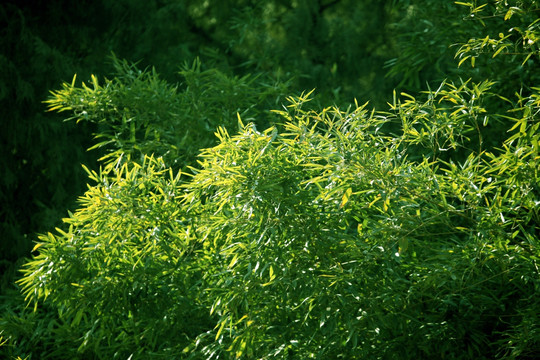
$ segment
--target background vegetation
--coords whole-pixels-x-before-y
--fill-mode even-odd
[[[457,2],[429,0],[361,1],[172,1],[4,2],[1,7],[0,99],[3,111],[1,194],[1,264],[0,355],[9,358],[177,358],[210,359],[444,358],[531,359],[540,351],[539,305],[539,120],[540,3],[534,0]]]

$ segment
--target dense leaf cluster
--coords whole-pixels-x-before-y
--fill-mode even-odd
[[[2,293],[9,288],[15,269],[14,263],[29,255],[35,234],[57,226],[66,209],[74,210],[76,197],[85,190],[86,177],[79,164],[84,163],[96,168],[96,159],[105,154],[84,151],[93,145],[92,134],[99,130],[94,124],[61,124],[62,115],[44,112],[43,101],[51,89],[58,89],[61,83],[77,74],[77,79],[86,81],[93,74],[103,81],[119,74],[107,61],[112,51],[121,59],[137,62],[142,69],[155,67],[160,76],[181,93],[190,79],[178,75],[179,69],[193,73],[191,66],[197,58],[201,58],[202,85],[190,84],[192,90],[191,121],[197,130],[206,127],[197,121],[196,111],[203,111],[205,116],[222,114],[221,106],[235,113],[253,107],[266,108],[271,101],[276,108],[280,106],[278,98],[259,101],[251,92],[252,87],[273,91],[277,89],[288,95],[317,87],[318,93],[335,102],[350,102],[356,97],[382,104],[392,88],[384,79],[383,62],[393,56],[392,42],[387,40],[392,32],[379,31],[398,14],[384,2],[330,1],[233,1],[163,0],[77,1],[60,0],[42,1],[6,0],[0,4],[1,51],[0,56],[0,102],[3,118],[0,146],[2,175],[0,179],[0,270],[7,275],[2,281]],[[207,142],[194,146],[188,141],[182,144],[190,149],[176,151],[191,156]],[[216,123],[221,124],[218,118],[203,119],[210,126],[202,132],[212,134]],[[136,79],[133,73],[131,80],[125,77],[113,86],[118,89]],[[259,123],[267,120],[254,115],[242,114]],[[185,104],[189,100],[180,96],[173,102]],[[191,131],[189,137],[198,138],[198,131]]]
[[[470,152],[467,160],[459,164],[442,160],[432,152],[432,140],[447,136],[443,131],[426,133],[412,124],[404,125],[402,134],[390,136],[380,130],[389,122],[410,120],[406,116],[427,106],[409,99],[395,104],[390,114],[370,112],[362,105],[345,112],[333,107],[318,112],[301,110],[308,97],[300,97],[281,113],[285,122],[260,133],[253,124],[240,125],[240,134],[231,137],[223,127],[218,130],[219,145],[202,151],[199,169],[183,183],[160,159],[147,158],[141,163],[112,163],[99,174],[89,171],[96,184],[80,199],[81,209],[65,220],[69,230],[43,236],[36,247],[41,253],[26,265],[21,283],[29,300],[56,307],[63,327],[68,327],[78,352],[104,358],[163,354],[201,358],[311,358],[373,358],[446,356],[451,358],[470,357],[532,356],[537,344],[537,289],[538,175],[538,121],[523,128],[533,142],[529,143],[527,136],[511,137],[499,153]],[[440,105],[449,100],[455,86],[428,95]],[[410,146],[425,143],[424,157],[412,161],[408,155]],[[449,109],[441,105],[433,109],[435,119]],[[538,111],[539,102],[530,102],[528,111]],[[521,164],[519,171],[507,164],[511,160]],[[525,162],[530,170],[527,176],[520,176]],[[482,98],[482,85],[474,87]]]
[[[207,2],[203,5],[169,2],[157,14],[180,8],[191,15],[182,25],[201,30],[214,55],[224,50],[215,44],[226,44],[231,65],[210,56],[210,68],[197,59],[181,67],[182,83],[173,85],[156,74],[112,57],[116,75],[102,81],[92,74],[88,84],[65,83],[46,100],[50,110],[71,112],[69,119],[94,125],[96,144],[102,154],[100,170],[84,166],[91,185],[55,232],[40,235],[18,281],[23,297],[12,297],[0,317],[1,355],[14,358],[146,359],[151,358],[222,359],[410,359],[414,358],[485,359],[533,359],[540,350],[539,288],[540,188],[540,89],[535,85],[539,35],[537,1],[438,2],[434,0],[375,2],[381,12],[403,11],[404,17],[394,26],[407,30],[394,40],[402,53],[388,64],[388,76],[402,80],[384,112],[359,103],[343,106],[352,82],[336,68],[350,66],[337,31],[368,31],[352,25],[344,12],[353,2],[341,1],[250,3]],[[282,69],[314,69],[306,78],[331,84],[317,97],[311,92],[281,99],[288,88],[309,84],[295,78],[283,83]],[[248,59],[244,69],[255,69],[254,75],[232,75],[237,59]],[[232,16],[229,29],[219,32],[214,25],[222,12]],[[328,45],[334,55],[318,61],[314,49]],[[432,19],[437,13],[442,20],[438,26]],[[497,41],[488,33],[498,29]],[[324,106],[333,98],[339,105]]]
[[[194,163],[199,149],[213,145],[215,140],[213,133],[218,125],[230,128],[236,124],[235,116],[239,112],[264,124],[269,122],[260,112],[279,101],[280,95],[286,90],[286,84],[282,83],[270,84],[261,79],[252,78],[248,75],[241,78],[228,76],[216,69],[201,70],[201,61],[197,58],[191,66],[185,64],[180,72],[184,79],[182,91],[160,79],[156,71],[142,71],[125,61],[121,62],[113,57],[116,74],[113,80],[105,80],[104,85],[100,85],[96,76],[92,75],[90,87],[83,82],[81,87],[75,86],[76,77],[71,84],[64,83],[62,90],[52,92],[53,96],[48,100],[49,110],[72,111],[77,121],[88,121],[98,125],[97,142],[92,148],[111,148],[100,160],[106,163],[113,161],[120,156],[135,159],[143,158],[145,154],[155,154],[163,157],[170,166],[177,168]]]

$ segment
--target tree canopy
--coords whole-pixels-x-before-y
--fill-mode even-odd
[[[480,359],[534,359],[540,351],[539,289],[540,187],[539,0],[504,0],[444,2],[434,0],[354,1],[167,1],[153,1],[6,3],[0,10],[5,26],[2,85],[0,100],[8,115],[1,189],[4,269],[0,323],[0,355],[13,359],[161,359],[411,359],[415,358]],[[37,14],[47,14],[47,23],[38,22]]]

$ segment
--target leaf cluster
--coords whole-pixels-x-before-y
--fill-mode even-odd
[[[70,111],[74,115],[67,120],[88,121],[95,123],[99,126],[96,136],[98,142],[89,149],[102,148],[109,150],[100,160],[108,163],[118,158],[119,154],[128,158],[141,159],[147,154],[163,157],[167,164],[177,169],[193,163],[199,149],[210,146],[214,143],[213,132],[218,125],[231,129],[236,124],[235,115],[239,111],[246,116],[258,118],[261,124],[266,126],[263,116],[258,116],[263,108],[277,101],[287,87],[286,83],[267,83],[262,79],[253,78],[249,76],[240,77],[228,76],[216,69],[203,70],[201,62],[197,59],[190,65],[185,64],[180,73],[184,79],[183,91],[161,79],[155,70],[149,71],[140,71],[136,66],[120,60],[113,56],[112,60],[118,74],[111,80],[106,79],[101,86],[96,76],[92,75],[90,87],[83,82],[80,87],[76,85],[76,78],[70,83],[64,83],[61,90],[54,91],[46,102],[50,111]]]
[[[62,356],[90,356],[100,358],[124,358],[160,350],[162,354],[177,355],[187,344],[187,340],[208,328],[209,322],[208,312],[202,304],[202,298],[197,295],[202,271],[191,259],[197,246],[197,241],[190,241],[189,227],[176,200],[180,192],[180,174],[174,174],[160,159],[146,158],[142,164],[130,163],[98,172],[88,170],[90,178],[97,183],[80,200],[80,209],[64,220],[68,230],[57,229],[57,234],[42,235],[34,248],[40,254],[25,266],[25,277],[19,281],[25,290],[26,299],[33,301],[35,311],[39,302],[53,307],[56,321],[49,323],[50,330],[63,341],[70,344]],[[57,351],[45,356],[58,357]]]
[[[287,98],[287,103],[279,109],[284,87],[275,77],[232,76],[216,68],[205,69],[198,60],[181,68],[184,84],[172,85],[160,79],[156,71],[139,71],[136,66],[115,59],[116,77],[100,82],[92,75],[90,85],[65,84],[47,101],[51,110],[70,111],[78,122],[86,120],[96,125],[97,147],[107,151],[99,171],[84,167],[92,184],[79,200],[79,206],[55,232],[41,235],[18,283],[25,298],[11,298],[20,308],[8,306],[0,322],[0,336],[8,340],[1,350],[9,357],[31,356],[42,350],[42,358],[111,358],[270,359],[342,358],[347,359],[439,358],[533,359],[540,350],[538,309],[540,216],[539,143],[540,89],[530,82],[500,84],[505,72],[490,80],[483,71],[456,69],[446,81],[424,92],[395,92],[387,111],[370,110],[367,105],[319,107],[311,92]],[[446,41],[482,28],[492,29],[491,17],[462,25],[459,17],[448,16],[442,20],[450,29],[446,35],[437,24],[419,20],[406,36],[435,37]],[[341,8],[325,1],[316,3],[274,4],[277,15],[286,9],[311,20],[310,35],[326,25]],[[440,58],[441,72],[450,62],[445,45],[426,44],[433,55],[413,61],[408,51],[391,66],[411,65],[404,84]],[[518,2],[508,16],[508,2],[469,6],[474,17],[486,10],[506,13],[502,21],[528,21],[536,2]],[[415,21],[414,13],[428,19],[443,8],[453,15],[466,3],[421,8],[425,2],[396,1],[409,10],[401,25]],[[254,44],[261,39],[287,40],[276,26],[263,22],[256,25],[269,28],[267,39],[248,27],[230,27],[245,34],[238,43]],[[213,34],[212,17],[203,22],[204,15],[219,16],[208,4],[187,6],[201,20],[193,25]],[[528,65],[534,54],[523,64],[521,59],[494,63],[504,69]],[[301,50],[297,60],[306,64],[314,58]],[[268,8],[244,3],[255,14]],[[526,70],[524,79],[535,79],[532,71]],[[285,21],[293,34],[302,31]],[[461,47],[458,57],[472,50]],[[307,37],[307,43],[317,43],[316,37]],[[427,23],[436,32],[423,31]],[[265,110],[274,107],[271,117]],[[464,73],[470,80],[458,79]]]
[[[476,91],[481,99],[487,84],[449,85],[427,95],[433,118],[454,120],[446,126],[422,131],[422,112],[427,104],[406,97],[403,102],[397,99],[390,113],[378,113],[357,105],[350,109],[303,110],[310,99],[308,94],[289,99],[291,105],[277,112],[284,122],[262,131],[238,118],[239,133],[232,136],[221,126],[216,133],[219,144],[201,152],[199,165],[185,182],[160,159],[147,158],[141,163],[111,163],[102,173],[88,172],[99,185],[90,188],[81,201],[81,209],[64,220],[69,229],[42,236],[35,248],[41,253],[26,265],[21,283],[28,301],[53,307],[72,335],[72,348],[99,358],[122,356],[148,357],[166,354],[196,358],[345,358],[440,357],[528,358],[538,348],[537,325],[538,249],[538,122],[528,115],[538,112],[538,96],[522,100],[523,106],[512,110],[520,135],[512,135],[498,152],[473,151],[460,163],[444,160],[435,146],[445,139],[451,149],[462,143],[461,132],[476,127],[476,107],[450,115],[444,101],[454,105],[456,92]],[[399,120],[404,124],[401,133],[391,135],[383,129]],[[417,155],[425,148],[425,156],[414,158],[409,154],[413,145]]]

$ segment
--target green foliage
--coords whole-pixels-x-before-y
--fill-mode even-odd
[[[358,74],[348,69],[351,80],[337,70],[348,67],[340,35],[365,32],[347,21],[368,15],[344,16],[353,2],[268,2],[264,4],[216,2],[166,2],[162,9],[185,10],[189,15],[171,33],[186,27],[201,30],[205,39],[199,50],[212,60],[206,69],[198,59],[181,67],[182,84],[172,85],[152,71],[141,71],[129,62],[113,59],[116,75],[100,82],[92,75],[90,85],[65,84],[48,99],[49,109],[73,112],[70,119],[90,121],[96,128],[97,148],[107,151],[99,171],[84,167],[92,184],[57,230],[40,236],[18,282],[23,295],[10,295],[2,306],[0,356],[12,357],[116,359],[179,358],[204,359],[327,359],[449,358],[454,359],[533,359],[540,350],[539,288],[540,185],[540,90],[533,66],[537,61],[535,1],[471,3],[395,1],[392,9],[377,1],[380,13],[405,14],[395,27],[407,29],[387,46],[404,50],[390,65],[390,77],[400,76],[406,92],[395,93],[387,111],[374,111],[365,105],[322,107],[318,104],[355,88]],[[301,84],[314,83],[318,73],[330,85],[317,100],[309,93],[290,97],[281,109],[281,95]],[[284,69],[299,70],[304,75],[283,84]],[[230,18],[229,28],[218,32],[215,24],[225,16]],[[316,56],[318,46],[332,51],[323,61]],[[495,42],[484,36],[495,29],[502,34]],[[255,69],[255,75],[236,75],[235,69]],[[151,1],[134,12],[158,6]],[[427,91],[416,91],[426,77]],[[137,34],[137,28],[127,28],[126,33]],[[392,51],[382,48],[382,59]],[[370,8],[364,2],[357,10]]]
[[[418,1],[402,0],[394,0],[394,14],[396,14],[396,20],[391,26],[394,35],[393,39],[397,51],[395,58],[388,60],[385,65],[388,70],[386,76],[397,80],[399,89],[411,92],[423,89],[425,84],[435,85],[449,78],[454,80],[463,73],[463,71],[456,73],[453,56],[456,50],[449,48],[457,42],[464,41],[477,31],[478,25],[473,22],[463,22],[462,17],[467,13],[451,1],[423,0]]]
[[[278,111],[285,123],[260,132],[252,124],[242,125],[240,133],[231,137],[223,127],[218,130],[219,145],[201,152],[200,166],[190,180],[181,184],[160,159],[147,158],[142,164],[109,165],[102,173],[89,172],[96,183],[81,200],[81,209],[64,221],[70,229],[41,237],[36,247],[41,253],[24,267],[25,276],[20,282],[29,301],[55,307],[64,326],[69,326],[72,348],[99,358],[185,353],[195,358],[388,358],[397,357],[502,358],[531,357],[538,349],[537,323],[538,255],[538,122],[528,116],[538,110],[538,95],[525,100],[522,107],[512,110],[522,136],[511,136],[500,151],[493,153],[471,150],[466,160],[458,164],[442,160],[434,147],[447,137],[450,150],[462,144],[460,133],[476,126],[474,105],[464,118],[462,109],[451,114],[444,102],[455,104],[456,94],[474,90],[480,99],[489,84],[472,84],[459,87],[447,85],[428,95],[433,118],[450,120],[449,126],[422,131],[420,115],[427,104],[407,98],[404,102],[396,101],[391,113],[375,113],[360,105],[346,111],[328,107],[319,112],[302,110],[309,97],[291,98],[287,111]],[[402,133],[391,136],[382,131],[387,124],[398,121],[404,123]],[[426,153],[414,160],[408,154],[414,145],[416,154]]]
[[[192,99],[180,95],[186,88],[179,87],[176,96],[159,95],[175,103],[186,103],[191,111],[181,122],[194,125],[188,138],[199,137],[204,140],[199,147],[209,146],[214,121],[221,125],[232,119],[218,107],[221,87],[231,90],[236,87],[239,91],[223,97],[229,104],[219,104],[234,116],[237,109],[243,111],[254,106],[260,108],[242,116],[267,125],[259,110],[280,107],[273,96],[263,94],[294,78],[287,87],[292,94],[316,87],[327,102],[350,102],[354,97],[372,100],[376,105],[383,105],[392,85],[384,81],[382,65],[393,54],[388,32],[381,31],[390,20],[388,7],[382,2],[332,1],[221,1],[133,0],[76,2],[61,0],[42,2],[6,0],[0,6],[0,21],[2,29],[0,64],[0,102],[4,117],[0,146],[3,155],[0,165],[4,171],[0,181],[0,248],[2,272],[8,272],[18,259],[28,255],[34,234],[58,226],[66,208],[74,209],[76,197],[85,190],[85,175],[78,164],[83,163],[95,168],[95,160],[102,155],[84,151],[93,144],[90,133],[113,133],[89,122],[85,125],[61,124],[60,116],[50,113],[44,114],[42,102],[50,89],[58,89],[60,81],[72,78],[75,72],[84,81],[93,73],[104,87],[111,72],[105,59],[113,51],[120,58],[139,63],[142,68],[156,68],[171,92],[175,87],[179,66],[187,62],[182,72],[198,72],[190,67],[198,56],[207,67],[200,70],[198,90],[191,93]],[[137,73],[111,81],[115,90],[136,83]],[[164,146],[161,150],[184,157],[196,154],[198,147],[172,150]],[[130,105],[132,113],[137,112],[137,124],[141,126],[146,109]],[[152,141],[153,134],[137,134],[137,140]],[[149,100],[143,102],[161,115],[156,103]],[[182,114],[166,115],[168,123],[175,122]],[[122,144],[134,149],[128,138],[122,138]],[[160,135],[168,136],[172,133],[169,128]],[[174,139],[172,145],[178,146],[182,139]],[[197,118],[199,111],[210,119]],[[213,116],[227,117],[221,121]],[[145,76],[154,76],[150,70]]]
[[[141,165],[134,163],[109,168],[99,173],[89,171],[90,178],[97,182],[80,200],[81,208],[64,221],[68,228],[67,232],[57,228],[58,235],[49,234],[41,236],[34,250],[39,249],[39,255],[25,266],[24,277],[21,281],[27,299],[35,303],[42,302],[53,306],[59,320],[52,330],[61,339],[70,343],[71,356],[90,354],[99,358],[126,358],[131,355],[150,354],[158,348],[161,354],[178,355],[189,340],[208,327],[208,310],[202,307],[199,293],[201,269],[191,260],[198,244],[190,239],[189,220],[183,220],[183,212],[176,199],[180,194],[180,175],[175,175],[160,159],[146,158]]]
[[[457,51],[456,56],[460,59],[459,66],[469,59],[473,68],[476,60],[482,54],[492,54],[492,59],[500,55],[513,57],[512,61],[522,56],[521,66],[526,65],[531,58],[531,64],[539,59],[540,53],[538,44],[540,33],[539,24],[540,20],[535,12],[540,11],[540,3],[536,1],[515,1],[511,2],[499,0],[482,4],[461,2],[456,3],[470,8],[469,19],[478,21],[485,27],[496,28],[500,31],[497,36],[488,35],[484,38],[472,38]]]
[[[399,51],[397,57],[387,63],[389,70],[388,75],[402,80],[398,87],[410,91],[417,91],[423,88],[423,84],[427,82],[435,86],[446,78],[456,81],[461,77],[482,81],[486,79],[497,81],[497,93],[502,96],[511,97],[517,89],[538,83],[538,73],[536,69],[540,60],[538,50],[538,13],[540,6],[539,1],[449,1],[423,0],[419,1],[395,0],[396,12],[404,15],[394,25],[397,36],[396,46]]]
[[[210,358],[226,351],[235,357],[360,358],[470,357],[531,356],[538,347],[537,327],[531,325],[530,312],[539,305],[532,295],[538,287],[538,271],[534,265],[539,254],[537,239],[539,227],[537,210],[526,217],[509,209],[533,209],[538,203],[538,170],[511,195],[505,189],[512,187],[514,175],[500,168],[509,154],[472,155],[460,166],[438,160],[409,161],[406,155],[408,144],[422,143],[428,137],[427,150],[442,134],[405,131],[398,138],[381,135],[380,128],[393,118],[367,112],[363,106],[344,112],[334,109],[306,113],[293,105],[281,134],[274,128],[261,133],[248,126],[236,137],[220,132],[221,145],[202,152],[202,167],[189,184],[185,200],[202,221],[198,225],[212,258],[206,273],[213,312],[220,315],[216,330],[203,336],[202,358]],[[397,117],[402,119],[403,110],[411,111],[412,102],[396,105]],[[538,151],[532,149],[523,156],[535,158],[532,168],[538,169]],[[519,335],[504,330],[521,326],[524,332]],[[447,95],[457,88],[450,86],[438,93]],[[433,109],[435,117],[448,109]],[[536,123],[530,130],[537,140]],[[458,115],[455,125],[464,122]]]
[[[536,40],[538,29],[537,15],[540,4],[536,1],[505,1],[445,2],[429,0],[415,1],[395,0],[395,10],[405,15],[393,25],[397,33],[396,46],[399,50],[399,55],[394,59],[387,62],[388,76],[399,81],[398,90],[413,94],[423,90],[426,83],[428,87],[437,88],[442,81],[451,81],[456,84],[473,80],[477,84],[490,80],[491,99],[484,99],[483,106],[489,114],[506,113],[508,104],[517,92],[524,96],[529,96],[540,79],[537,70],[539,58]],[[491,117],[482,131],[482,150],[493,150],[503,142],[510,123],[503,117]]]
[[[231,129],[236,125],[236,113],[240,112],[247,116],[257,118],[264,124],[264,117],[260,115],[261,109],[277,101],[286,88],[286,83],[267,84],[261,79],[245,76],[241,78],[227,76],[216,69],[202,70],[200,61],[196,60],[192,66],[184,65],[180,73],[184,79],[184,91],[179,92],[177,86],[173,86],[160,79],[156,71],[142,71],[124,61],[122,62],[113,57],[113,63],[118,75],[111,80],[106,79],[103,85],[99,85],[97,77],[92,74],[90,87],[83,82],[81,87],[75,86],[75,76],[71,84],[64,83],[61,90],[52,92],[52,96],[47,102],[50,110],[71,111],[74,115],[71,119],[91,121],[99,125],[99,131],[96,137],[99,141],[92,149],[106,147],[113,148],[99,160],[107,162],[114,161],[120,155],[139,160],[146,154],[155,154],[163,157],[170,166],[177,168],[192,164],[200,148],[211,146],[214,142],[213,132],[218,125]]]

